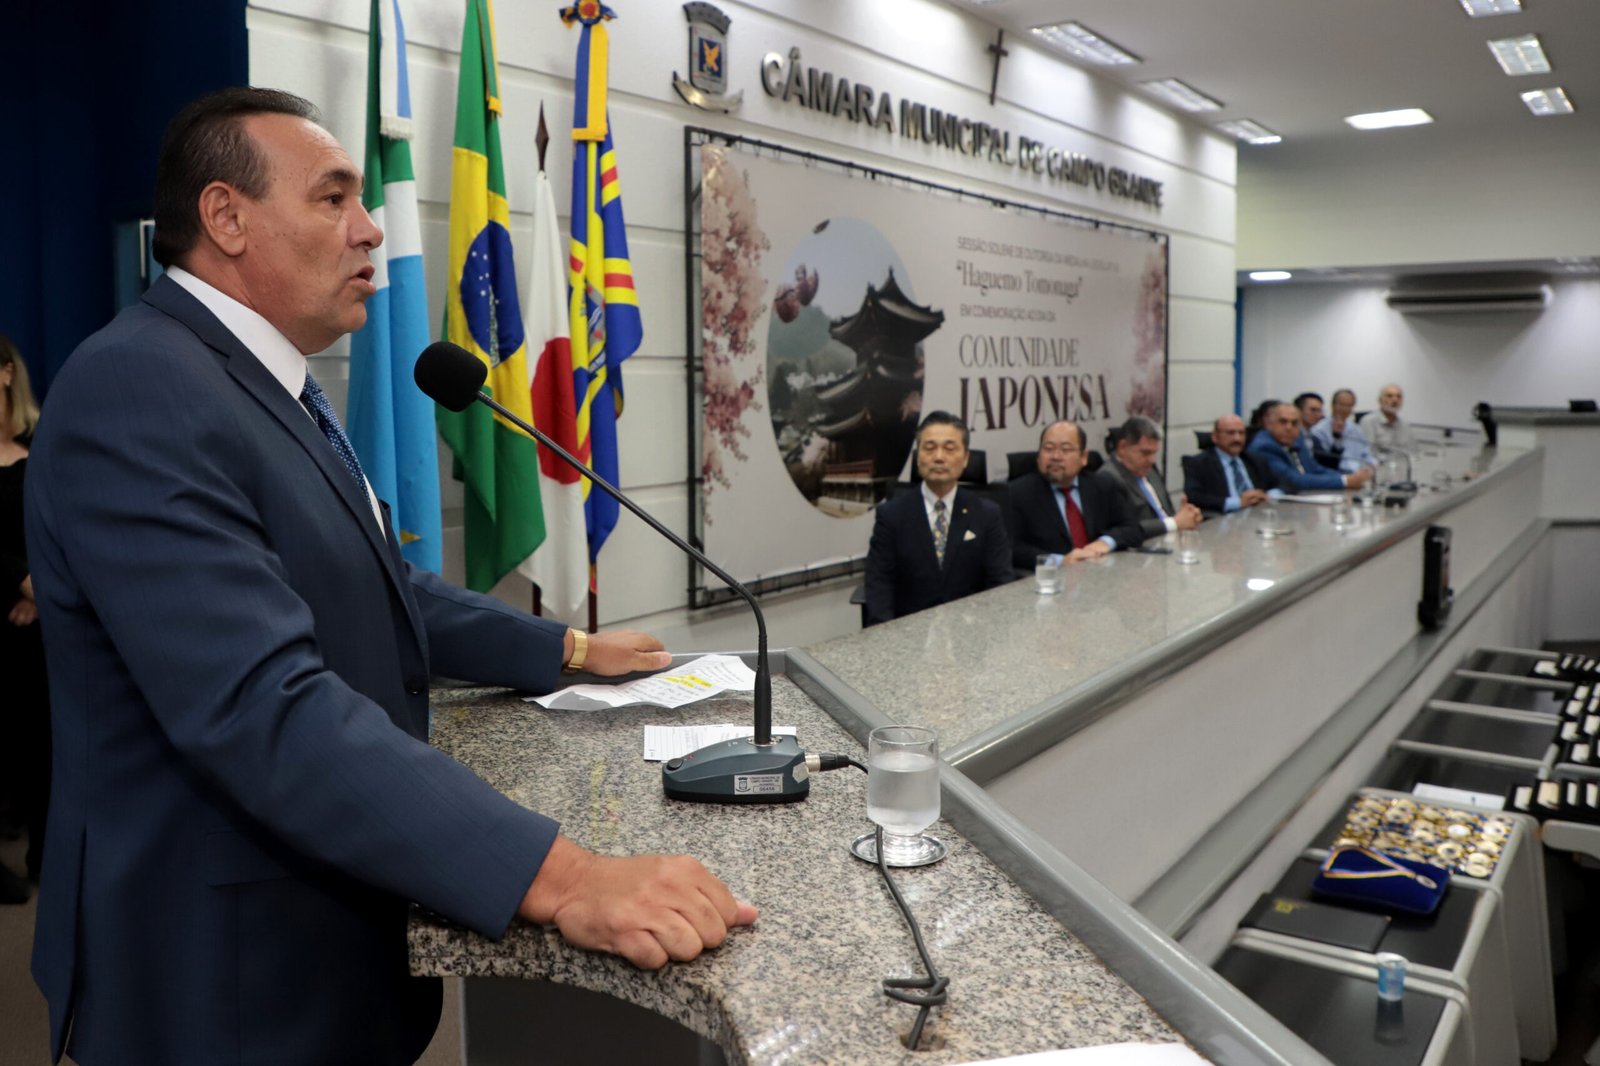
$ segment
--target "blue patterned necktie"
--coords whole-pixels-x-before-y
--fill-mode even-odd
[[[948,536],[948,526],[945,501],[937,499],[934,509],[935,514],[934,531],[934,544],[939,565],[943,565]]]
[[[1241,460],[1235,456],[1229,456],[1228,461],[1233,483],[1234,495],[1241,497],[1251,486],[1242,466]]]
[[[359,487],[363,498],[368,494],[367,483],[358,459],[328,399],[308,371],[299,400],[311,415]]]

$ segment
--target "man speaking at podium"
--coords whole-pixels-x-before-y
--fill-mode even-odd
[[[78,349],[55,382],[30,460],[27,532],[52,684],[56,774],[32,969],[49,1003],[54,1059],[66,1049],[81,1066],[232,1063],[411,1064],[430,1040],[439,1012],[439,982],[409,977],[405,930],[410,900],[494,938],[517,916],[557,926],[570,941],[654,967],[698,954],[756,916],[695,860],[678,857],[609,858],[586,852],[427,743],[429,679],[434,674],[535,691],[554,689],[564,665],[609,675],[667,665],[659,641],[634,631],[582,637],[407,566],[328,401],[307,373],[305,357],[362,326],[380,232],[360,203],[361,173],[303,99],[271,90],[228,89],[192,103],[169,126],[157,165],[155,256],[171,269],[143,298]]]

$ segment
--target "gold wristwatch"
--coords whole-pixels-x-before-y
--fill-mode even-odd
[[[584,664],[587,652],[588,636],[584,631],[573,628],[568,628],[573,638],[573,651],[571,656],[563,666],[563,674],[574,674],[580,671]]]

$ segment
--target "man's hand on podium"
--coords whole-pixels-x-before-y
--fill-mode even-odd
[[[650,855],[618,858],[594,854],[558,836],[519,908],[519,916],[536,923],[556,926],[566,940],[578,947],[621,955],[641,968],[660,969],[670,960],[687,961],[723,943],[730,927],[753,924],[758,914],[756,907],[736,900],[728,888],[698,861],[686,856]]]
[[[599,676],[615,676],[632,672],[652,672],[671,666],[671,654],[665,651],[661,641],[646,633],[629,628],[588,635],[586,656],[582,663],[582,671]],[[573,634],[569,631],[565,639],[563,663],[571,660],[573,653]]]

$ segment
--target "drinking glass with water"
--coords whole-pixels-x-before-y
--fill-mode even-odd
[[[891,866],[920,866],[936,861],[946,854],[943,843],[923,833],[940,815],[940,781],[936,732],[928,727],[895,725],[876,728],[869,734],[868,818],[882,829],[884,862]],[[875,833],[858,839],[852,849],[860,857],[877,861]]]
[[[1036,558],[1035,576],[1037,592],[1047,595],[1056,594],[1061,591],[1061,556],[1050,554],[1038,554]]]

